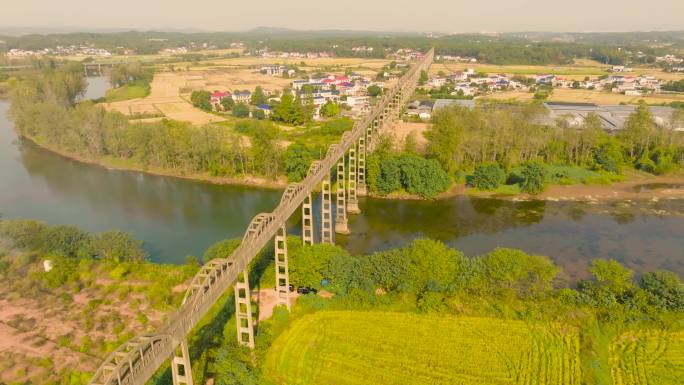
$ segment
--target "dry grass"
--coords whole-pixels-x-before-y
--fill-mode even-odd
[[[147,113],[161,113],[171,119],[190,122],[194,124],[200,125],[225,120],[222,118],[205,112],[193,107],[187,100],[181,97],[181,89],[204,89],[206,81],[203,77],[193,73],[185,72],[156,73],[151,85],[151,91],[148,97],[105,104],[105,108],[129,115]]]
[[[189,66],[190,71],[160,72],[156,73],[151,85],[150,95],[146,97],[105,104],[105,108],[129,115],[149,113],[154,114],[160,113],[171,119],[185,121],[198,125],[223,121],[224,118],[194,108],[189,102],[190,93],[196,90],[219,91],[252,90],[259,85],[271,93],[291,85],[292,79],[264,75],[258,72],[258,68],[264,65],[277,63],[286,64],[298,64],[303,61],[307,66],[300,67],[308,72],[323,71],[332,71],[341,73],[347,68],[351,68],[365,76],[373,76],[379,68],[387,64],[388,60],[344,58],[293,59],[244,57],[238,58],[210,60],[202,63],[174,63],[179,67]]]

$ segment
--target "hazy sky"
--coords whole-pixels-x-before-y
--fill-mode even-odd
[[[120,28],[143,29],[196,29],[212,31],[243,30],[261,26],[301,29],[344,29],[369,30],[467,32],[494,31],[623,31],[650,30],[684,30],[684,0],[425,0],[421,1],[389,0],[144,0],[2,0],[0,6],[0,28],[15,27],[36,27],[84,29]]]

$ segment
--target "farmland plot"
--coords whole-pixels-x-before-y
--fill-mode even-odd
[[[336,385],[369,384],[383,385],[430,384],[502,384],[535,384],[572,385],[580,383],[580,371],[577,330],[556,325],[531,325],[524,322],[482,318],[458,318],[427,316],[404,313],[356,312],[320,312],[295,321],[288,330],[275,341],[265,360],[264,373],[269,380],[279,384],[332,384]]]
[[[669,385],[682,384],[684,380],[684,332],[673,333],[653,331],[649,332],[627,333],[617,338],[610,346],[611,372],[614,385]]]

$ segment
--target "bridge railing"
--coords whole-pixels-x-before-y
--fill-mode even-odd
[[[180,307],[170,318],[167,324],[157,333],[133,338],[112,352],[97,371],[91,381],[90,385],[143,385],[174,352],[180,344],[245,269],[251,261],[274,236],[278,230],[299,207],[313,190],[329,175],[330,171],[345,154],[366,132],[366,128],[382,116],[398,94],[416,86],[420,71],[425,70],[432,62],[434,50],[430,50],[424,58],[410,69],[399,81],[363,119],[356,122],[352,129],[344,133],[339,143],[330,146],[324,159],[313,162],[305,178],[301,182],[288,185],[278,206],[270,213],[261,213],[254,217],[247,229],[239,246],[226,258],[215,259],[205,264],[193,278]]]

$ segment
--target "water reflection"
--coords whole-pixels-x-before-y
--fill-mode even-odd
[[[350,217],[350,236],[337,236],[337,242],[353,253],[360,254],[405,245],[415,238],[429,237],[441,240],[471,256],[485,253],[496,247],[511,247],[549,256],[564,267],[572,280],[585,276],[587,261],[599,257],[617,259],[638,272],[662,267],[684,275],[684,200],[632,203],[628,202],[596,205],[575,202],[513,201],[457,197],[437,202],[395,201],[362,198],[359,203],[364,214]],[[201,255],[208,246],[221,239],[241,236],[252,217],[258,213],[271,211],[280,200],[280,192],[243,187],[223,186],[133,172],[110,170],[69,160],[41,149],[29,142],[17,140],[10,121],[5,118],[9,103],[0,101],[0,212],[6,218],[36,218],[55,224],[72,224],[91,231],[124,230],[145,241],[153,261],[182,262],[187,255]],[[297,212],[289,222],[290,233],[298,235],[300,218]],[[319,214],[319,202],[315,196],[314,213]]]

